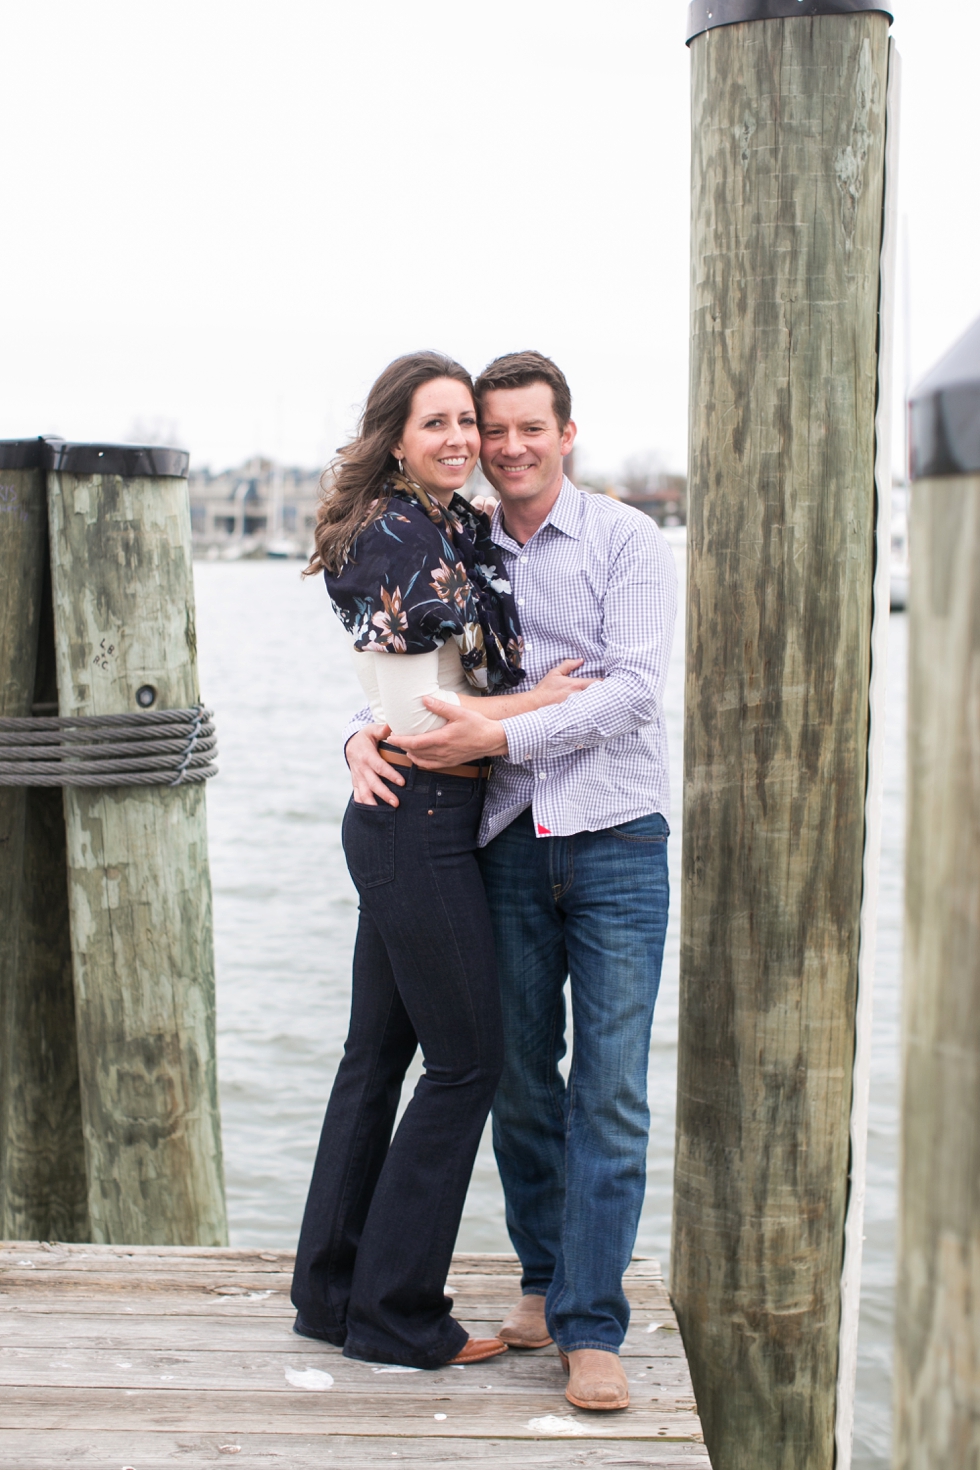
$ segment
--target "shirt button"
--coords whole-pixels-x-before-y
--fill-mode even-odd
[[[528,558],[527,554],[522,554],[521,558],[519,559],[523,562],[527,562]]]
[[[523,606],[525,602],[525,598],[521,597],[517,599],[518,603],[518,605]]]
[[[543,781],[547,779],[547,774],[543,772],[538,772],[538,778]]]

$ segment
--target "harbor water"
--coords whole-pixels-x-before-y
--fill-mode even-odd
[[[340,826],[350,787],[339,738],[350,713],[362,703],[342,634],[319,578],[301,583],[296,560],[195,563],[202,697],[217,713],[221,774],[208,788],[208,807],[218,985],[219,1075],[232,1244],[289,1246],[295,1243],[322,1117],[346,1032],[356,897],[341,853]],[[903,613],[890,618],[883,857],[876,974],[868,1186],[854,1470],[884,1470],[889,1463],[891,1341],[896,1187],[901,943],[906,625]],[[650,1058],[651,1131],[647,1194],[636,1249],[669,1264],[677,1034],[679,896],[677,876]],[[487,1131],[469,1192],[458,1248],[466,1250],[508,1250],[502,1199]],[[669,848],[673,874],[678,873],[683,709],[683,625],[678,622],[666,696],[674,797]],[[670,532],[683,579],[684,535]]]

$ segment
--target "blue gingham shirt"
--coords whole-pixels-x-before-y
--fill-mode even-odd
[[[583,493],[566,477],[554,506],[542,526],[523,547],[506,533],[499,505],[493,516],[492,538],[502,552],[521,618],[528,688],[564,659],[582,657],[586,662],[574,675],[603,680],[561,703],[503,720],[509,756],[494,758],[479,839],[484,846],[530,805],[538,836],[565,835],[608,828],[655,812],[669,818],[669,780],[667,742],[662,703],[677,607],[677,581],[672,552],[655,523],[644,514],[609,497]],[[373,718],[365,708],[348,725],[343,742]]]

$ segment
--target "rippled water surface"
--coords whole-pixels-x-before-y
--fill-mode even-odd
[[[208,791],[218,984],[219,1069],[232,1243],[289,1246],[295,1242],[322,1116],[346,1031],[356,900],[340,847],[340,822],[350,789],[338,736],[361,695],[321,581],[301,584],[297,562],[197,563],[195,569],[203,698],[217,711],[221,774]],[[905,618],[892,616],[885,833],[876,987],[868,1198],[855,1455],[855,1470],[883,1470],[888,1463],[890,1350],[897,1121],[898,1015],[901,921]],[[652,1120],[647,1196],[636,1249],[668,1262],[676,1073],[679,903],[672,904],[663,979],[652,1040],[650,1078]],[[459,1243],[461,1250],[507,1250],[503,1203],[487,1133],[471,1185]],[[674,874],[679,862],[684,630],[678,625],[666,699],[675,798],[669,856]],[[683,543],[675,548],[683,576]]]

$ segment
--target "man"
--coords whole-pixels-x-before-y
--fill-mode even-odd
[[[556,364],[534,351],[500,357],[476,380],[484,472],[501,498],[493,517],[493,538],[504,557],[521,616],[529,681],[535,682],[562,659],[584,658],[578,676],[599,680],[560,704],[497,722],[433,698],[425,703],[448,723],[421,736],[390,735],[422,767],[439,768],[494,756],[481,833],[481,865],[493,920],[504,1017],[505,1069],[493,1107],[494,1146],[506,1197],[508,1230],[523,1265],[522,1297],[499,1331],[513,1347],[539,1347],[554,1338],[569,1369],[568,1399],[585,1409],[625,1409],[630,1397],[618,1354],[630,1317],[621,1281],[633,1248],[644,1192],[649,1121],[646,1087],[650,1032],[660,976],[667,915],[668,769],[662,700],[676,610],[676,576],[671,553],[652,520],[610,498],[582,493],[563,474],[576,435],[568,386]],[[375,750],[381,726],[362,728],[345,746],[358,800],[397,800],[386,783],[401,780]],[[570,980],[574,1025],[573,1059],[567,1087],[557,1066],[566,1049],[563,987]]]

